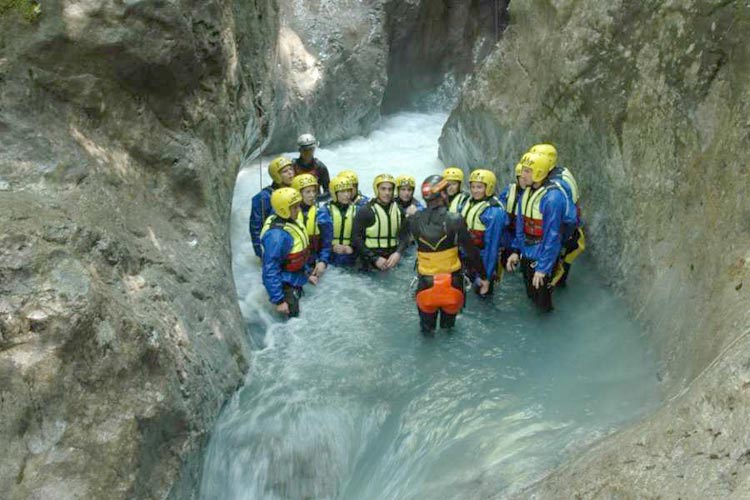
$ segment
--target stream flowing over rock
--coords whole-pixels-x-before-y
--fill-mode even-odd
[[[465,168],[488,164],[507,182],[518,159],[533,143],[550,141],[558,146],[561,163],[572,169],[582,186],[589,247],[598,264],[648,328],[648,333],[662,360],[660,374],[669,403],[649,419],[614,435],[519,498],[745,498],[749,490],[750,435],[745,428],[750,416],[750,293],[746,282],[750,276],[750,204],[747,199],[750,176],[745,155],[750,147],[750,87],[746,81],[750,64],[750,5],[746,2],[690,1],[676,3],[532,1],[511,4],[511,22],[501,43],[467,85],[441,136],[441,159]]]
[[[377,121],[387,83],[388,45],[386,2],[196,1],[21,1],[4,3],[0,12],[0,308],[0,483],[3,498],[189,498],[195,494],[200,454],[222,404],[242,382],[250,362],[247,336],[240,316],[232,279],[228,229],[232,190],[240,162],[265,150],[289,149],[302,126],[329,140],[365,132]],[[408,3],[418,13],[420,2]]]

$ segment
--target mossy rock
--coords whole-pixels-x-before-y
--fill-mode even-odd
[[[35,22],[41,15],[41,6],[39,2],[34,0],[0,0],[0,16],[4,17],[8,15],[12,12],[16,12],[18,14],[25,20],[29,22]]]

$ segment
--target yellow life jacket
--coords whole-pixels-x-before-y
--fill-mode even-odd
[[[366,229],[365,247],[372,249],[386,249],[393,248],[398,246],[398,235],[402,220],[402,215],[397,203],[391,201],[387,213],[380,204],[373,200],[369,206],[373,211],[375,215],[375,222]]]
[[[345,212],[342,215],[341,207],[333,203],[328,203],[328,207],[332,217],[333,225],[333,244],[345,245],[350,246],[351,242],[353,222],[356,214],[356,207],[353,203],[349,204]]]
[[[532,188],[525,189],[521,200],[524,225],[524,233],[527,244],[535,244],[542,240],[543,233],[543,215],[540,208],[542,199],[550,188],[559,189],[559,187],[553,184],[546,184],[535,190]]]
[[[473,198],[468,200],[461,213],[465,220],[474,245],[481,249],[484,248],[484,235],[486,227],[479,218],[489,206],[498,206],[502,207],[502,205],[496,197],[492,196],[479,201],[474,200]]]
[[[465,205],[470,197],[471,196],[464,192],[458,192],[451,201],[448,208],[449,212],[457,213],[461,212],[461,210]]]
[[[310,244],[312,251],[319,251],[321,242],[320,233],[320,229],[317,223],[317,205],[313,205],[308,210],[306,216],[301,209],[297,217],[297,222],[301,227],[305,228]]]
[[[515,182],[508,185],[508,194],[505,209],[508,216],[509,223],[508,228],[512,235],[515,231],[518,196],[518,184],[519,183]]]
[[[283,270],[290,272],[297,272],[302,270],[310,255],[310,246],[308,237],[304,228],[295,221],[282,219],[276,215],[272,215],[267,218],[261,232],[261,238],[269,229],[282,229],[288,233],[293,239],[293,246],[283,262]]]
[[[561,167],[561,176],[564,181],[570,186],[572,194],[573,202],[574,204],[578,204],[579,198],[579,192],[578,188],[577,183],[571,171],[565,167]]]

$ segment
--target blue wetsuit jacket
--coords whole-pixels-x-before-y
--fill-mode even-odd
[[[316,213],[316,220],[320,233],[320,249],[319,253],[312,253],[312,262],[320,261],[327,265],[330,263],[332,252],[333,228],[333,222],[329,210],[323,210],[323,204],[317,206]],[[310,209],[310,206],[302,205],[302,210],[305,216],[306,216]]]
[[[580,219],[578,209],[573,199],[573,192],[572,188],[562,175],[562,169],[557,167],[550,172],[549,178],[563,189],[566,195],[567,201],[565,213],[563,217],[563,227],[562,231],[563,235],[562,239],[565,241],[572,235],[575,229],[582,226],[582,222]]]
[[[260,234],[266,218],[274,213],[271,204],[271,195],[273,191],[277,186],[271,185],[264,188],[252,198],[252,206],[249,221],[249,231],[255,255],[262,258],[262,251]]]
[[[507,214],[502,206],[489,206],[480,214],[479,219],[485,226],[484,239],[484,246],[480,251],[481,256],[486,272],[488,279],[494,276],[497,268],[498,254],[503,230],[508,224]]]
[[[520,200],[524,191],[520,186],[516,186],[516,211],[512,214],[513,219],[511,221],[510,216],[506,209],[506,218],[508,218],[507,224],[503,229],[500,243],[500,247],[505,249],[518,251],[520,254],[520,249],[514,247],[515,237],[515,228],[511,226],[511,222],[515,221],[517,213],[520,207]],[[509,187],[507,184],[498,197],[502,205],[507,208],[509,192]]]
[[[270,228],[264,234],[261,241],[263,247],[262,264],[262,281],[272,303],[278,304],[284,301],[284,295],[283,284],[301,288],[307,281],[307,276],[310,270],[307,264],[303,270],[296,272],[291,272],[283,270],[283,264],[287,256],[292,249],[294,242],[292,236],[282,228]]]
[[[332,251],[333,227],[333,219],[328,204],[324,204],[318,207],[318,213],[320,217],[330,223],[331,238],[329,241],[329,259],[327,263],[329,263],[335,266],[340,266],[349,267],[355,265],[357,259],[356,254],[337,254]],[[345,212],[348,205],[344,207]]]
[[[537,262],[535,271],[550,275],[557,261],[561,249],[562,225],[567,203],[566,195],[562,189],[553,185],[541,199],[539,208],[542,214],[542,239],[537,243],[527,245],[524,233],[524,222],[521,204],[519,200],[519,209],[516,215],[516,237],[514,243],[515,248],[519,248],[523,257]]]

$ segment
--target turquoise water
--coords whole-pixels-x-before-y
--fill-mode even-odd
[[[470,297],[453,333],[442,332],[430,340],[418,334],[418,315],[408,287],[413,276],[413,255],[391,273],[366,275],[334,269],[327,273],[318,287],[307,286],[300,318],[283,323],[276,320],[262,288],[247,234],[249,199],[260,183],[257,163],[241,171],[235,194],[233,225],[234,272],[241,306],[257,348],[246,384],[225,408],[213,434],[205,458],[201,490],[202,499],[300,499],[304,498],[371,499],[473,498],[503,495],[532,482],[573,452],[658,405],[655,365],[636,324],[627,317],[622,303],[606,288],[585,258],[577,262],[567,288],[555,293],[556,311],[546,316],[535,312],[525,296],[519,275],[507,275],[490,302]],[[438,137],[445,115],[401,114],[386,120],[378,132],[318,151],[332,172],[352,167],[361,173],[363,192],[379,171],[416,174],[419,179],[442,168],[436,158]]]

